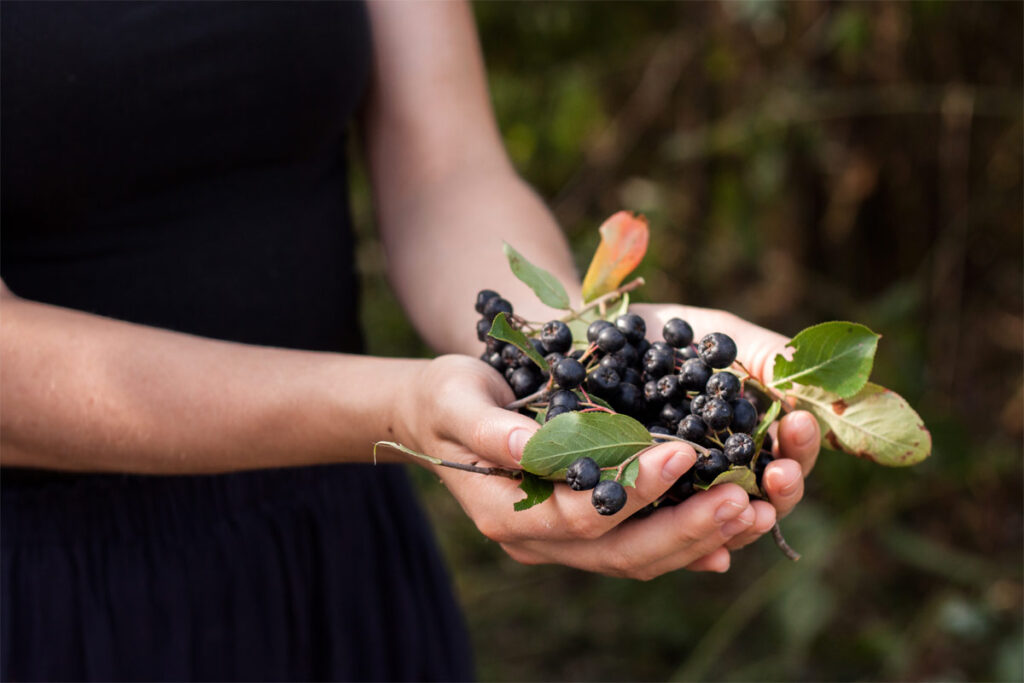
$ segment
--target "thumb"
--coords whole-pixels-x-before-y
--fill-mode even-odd
[[[445,436],[471,453],[474,458],[501,467],[519,468],[526,442],[541,427],[536,421],[515,411],[502,407],[512,393],[498,373],[480,362],[475,379],[467,384],[460,382],[445,392],[442,431]]]

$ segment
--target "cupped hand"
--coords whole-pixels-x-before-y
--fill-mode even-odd
[[[555,563],[615,576],[648,579],[679,568],[724,572],[731,562],[726,546],[740,544],[762,530],[764,514],[737,485],[724,485],[694,496],[678,506],[660,509],[648,517],[630,519],[631,515],[662,495],[696,461],[693,449],[681,443],[666,443],[651,448],[640,457],[640,472],[624,509],[611,516],[600,516],[591,504],[589,492],[578,492],[559,484],[548,501],[521,512],[513,511],[513,504],[524,496],[516,480],[436,466],[436,472],[483,534],[501,545],[512,558],[527,564]],[[444,356],[424,364],[418,375],[410,377],[409,388],[396,406],[395,437],[409,447],[447,461],[518,469],[525,443],[539,426],[535,421],[502,407],[515,398],[498,372],[476,359],[460,356]]]
[[[756,511],[756,520],[748,531],[731,539],[726,545],[729,549],[736,549],[752,542],[771,528],[777,519],[786,516],[802,498],[804,490],[804,479],[814,466],[820,447],[820,431],[816,420],[807,411],[793,411],[779,421],[773,449],[777,459],[768,465],[763,476],[763,487],[770,501],[754,501],[752,506]],[[697,339],[710,332],[722,332],[733,338],[737,345],[739,353],[738,359],[753,376],[763,383],[770,381],[770,368],[776,354],[784,351],[788,338],[753,324],[725,311],[676,305],[636,304],[629,309],[645,318],[648,328],[648,338],[657,339],[665,322],[672,318],[680,318],[690,323]]]

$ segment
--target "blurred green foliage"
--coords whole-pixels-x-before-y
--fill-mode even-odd
[[[516,168],[549,200],[583,267],[595,249],[599,221],[622,207],[650,216],[653,248],[639,272],[647,278],[646,298],[722,308],[787,334],[826,319],[855,319],[883,334],[873,378],[903,394],[919,409],[934,434],[932,459],[910,470],[887,470],[823,451],[804,502],[785,523],[787,538],[806,558],[792,565],[766,539],[734,555],[734,568],[723,577],[677,573],[646,583],[613,580],[562,568],[518,566],[477,532],[445,490],[419,470],[421,490],[449,560],[476,644],[479,675],[484,680],[1024,680],[1022,601],[1022,434],[1024,430],[1022,282],[1022,5],[1018,3],[903,2],[809,3],[738,0],[718,3],[480,3],[475,8],[501,130]],[[426,355],[384,283],[363,180],[356,178],[355,205],[362,232],[363,311],[371,352],[389,355]]]

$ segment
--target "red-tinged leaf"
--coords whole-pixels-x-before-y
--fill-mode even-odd
[[[584,301],[590,301],[617,288],[629,273],[637,267],[646,253],[649,237],[648,223],[645,217],[626,211],[620,211],[608,218],[600,227],[601,241],[585,276],[582,290]]]

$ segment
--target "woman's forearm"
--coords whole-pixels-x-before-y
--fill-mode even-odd
[[[268,348],[211,340],[32,302],[5,293],[0,299],[0,364],[0,463],[53,469],[147,473],[195,473],[330,462],[371,460],[373,440],[388,438],[392,425],[392,403],[405,383],[412,380],[423,362]]]

